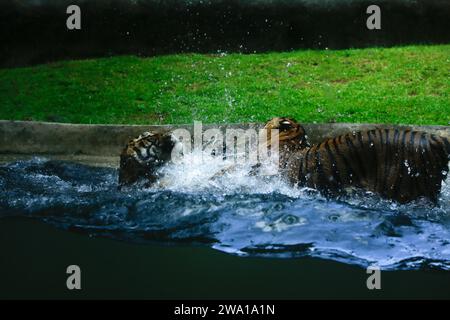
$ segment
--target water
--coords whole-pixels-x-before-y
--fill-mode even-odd
[[[38,158],[28,161],[19,161],[0,166],[0,217],[23,216],[41,220],[64,229],[85,233],[94,237],[106,237],[138,243],[183,243],[195,245],[202,244],[235,255],[285,258],[310,257],[329,259],[360,266],[377,265],[383,269],[398,270],[430,268],[450,270],[450,194],[449,179],[444,183],[440,201],[436,207],[422,201],[401,206],[371,194],[353,194],[337,200],[326,199],[313,190],[292,188],[278,178],[271,176],[249,177],[245,166],[218,176],[213,176],[226,166],[222,161],[213,161],[204,166],[196,155],[190,155],[183,163],[166,167],[162,171],[166,174],[159,184],[147,190],[137,186],[118,191],[117,186],[117,170]]]

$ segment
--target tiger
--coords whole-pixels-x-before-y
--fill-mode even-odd
[[[308,141],[308,137],[304,128],[291,118],[285,117],[276,117],[266,122],[264,128],[266,131],[268,144],[267,145],[269,150],[271,146],[271,134],[272,130],[279,130],[276,139],[278,140],[279,150],[279,165],[282,169],[286,167],[286,163],[290,156],[302,150],[310,147],[310,143]]]
[[[179,144],[178,140],[168,132],[161,132],[157,133],[145,132],[136,138],[130,140],[122,151],[120,155],[119,184],[119,189],[126,185],[131,185],[141,180],[145,181],[145,186],[149,186],[159,179],[158,168],[170,161],[173,149]]]
[[[385,198],[404,203],[421,198],[425,198],[436,203],[440,192],[442,182],[447,177],[450,152],[450,144],[447,138],[424,132],[406,129],[384,129],[376,128],[371,130],[352,132],[325,140],[315,145],[310,145],[305,129],[291,117],[277,117],[267,121],[264,127],[267,131],[269,149],[273,138],[278,139],[279,153],[279,175],[294,186],[313,188],[328,196],[337,196],[348,188],[360,189],[378,194]],[[149,186],[158,179],[158,168],[169,161],[172,150],[179,142],[169,133],[146,133],[130,141],[121,153],[119,176],[119,185],[132,184],[143,177]],[[278,129],[278,135],[271,137],[272,129]],[[255,166],[254,175],[259,166]]]
[[[447,138],[424,132],[412,130],[388,129],[377,128],[370,130],[352,132],[325,140],[312,146],[308,144],[305,129],[292,118],[283,117],[270,120],[265,127],[269,129],[279,129],[280,167],[282,176],[286,177],[291,184],[308,187],[318,190],[327,195],[335,196],[347,188],[358,188],[378,194],[385,198],[404,203],[419,199],[424,198],[436,203],[441,189],[442,182],[447,176],[450,157],[450,144]]]

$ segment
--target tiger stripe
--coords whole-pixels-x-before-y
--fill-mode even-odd
[[[424,132],[410,130],[390,129],[377,129],[355,132],[327,139],[319,144],[296,151],[299,155],[290,161],[301,161],[299,166],[288,165],[286,174],[297,178],[296,183],[300,185],[317,189],[327,194],[337,194],[347,187],[357,187],[380,194],[384,197],[404,203],[422,197],[437,201],[442,182],[448,171],[448,164],[450,152],[450,144],[447,138]],[[296,172],[290,173],[291,168],[295,168]]]

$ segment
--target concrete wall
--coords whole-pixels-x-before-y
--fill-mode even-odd
[[[19,158],[26,158],[37,155],[60,159],[71,160],[93,164],[104,164],[117,166],[120,152],[129,139],[133,138],[145,131],[164,131],[182,128],[193,130],[193,125],[163,126],[128,125],[89,125],[0,120],[0,161],[4,162]],[[356,130],[372,129],[377,127],[382,128],[392,128],[394,125],[356,124],[332,123],[334,124],[304,124],[310,141],[316,143],[326,138]],[[408,128],[427,131],[450,138],[450,126],[396,126],[400,128]],[[219,128],[224,131],[228,128],[260,128],[263,124],[230,124],[228,125],[204,125],[204,130],[211,128]]]

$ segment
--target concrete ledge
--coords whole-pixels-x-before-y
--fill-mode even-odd
[[[0,120],[0,162],[21,158],[28,158],[34,156],[43,156],[53,158],[102,165],[117,166],[120,152],[129,139],[133,138],[145,131],[168,131],[178,128],[185,128],[192,131],[194,125],[166,125],[162,126],[148,125],[94,125],[17,121]],[[332,137],[347,132],[377,128],[392,128],[396,127],[402,129],[407,128],[429,132],[450,138],[450,126],[419,126],[372,124],[361,124],[334,123],[330,124],[304,124],[310,141],[316,143],[328,137]],[[228,128],[252,128],[259,129],[263,124],[253,123],[246,124],[204,125],[203,130],[211,128],[219,128],[224,131]]]

